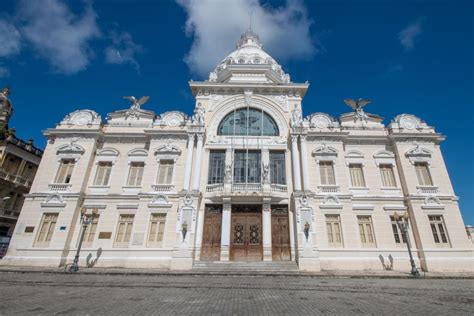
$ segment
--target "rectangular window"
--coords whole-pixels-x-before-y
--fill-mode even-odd
[[[382,186],[392,188],[396,187],[396,183],[393,168],[394,167],[390,164],[381,164],[379,167],[380,169],[382,181]]]
[[[225,151],[211,151],[210,153],[209,160],[208,183],[209,184],[219,184],[223,183],[224,179],[225,157]]]
[[[71,179],[71,176],[74,168],[75,162],[75,160],[71,159],[62,159],[60,163],[58,171],[55,179],[55,183],[70,183]]]
[[[375,247],[375,238],[374,233],[371,216],[357,216],[360,235],[361,242],[363,246]]]
[[[114,245],[116,247],[128,247],[130,241],[133,224],[134,219],[134,215],[130,214],[131,215],[127,214],[128,215],[120,215],[118,224],[117,229],[116,237]]]
[[[97,171],[94,182],[94,185],[99,186],[107,186],[109,183],[110,176],[112,167],[112,162],[99,162],[98,165]]]
[[[234,183],[261,183],[261,151],[254,151],[236,150],[234,158]]]
[[[148,246],[150,246],[161,247],[163,239],[164,233],[165,222],[166,218],[166,214],[152,214],[151,217],[149,233],[148,240]]]
[[[157,184],[172,184],[172,180],[174,167],[174,161],[172,160],[160,160],[159,165],[157,180]]]
[[[98,215],[95,215],[91,223],[88,224],[85,231],[84,235],[83,244],[84,247],[90,247],[92,244],[94,240],[97,228],[99,218]],[[86,218],[89,219],[91,215],[86,215]]]
[[[36,241],[35,246],[40,247],[48,247],[53,235],[57,220],[59,214],[55,213],[45,213],[43,216],[38,233]]]
[[[392,230],[396,244],[406,243],[407,242],[406,238],[406,234],[402,233],[402,232],[399,227],[393,216],[390,216],[391,223],[392,227]]]
[[[286,173],[285,156],[285,152],[281,151],[270,151],[270,179],[272,184],[279,184],[286,185]]]
[[[448,239],[446,230],[443,218],[442,216],[428,216],[429,218],[430,225],[434,240],[436,244],[443,245],[447,245],[448,243]]]
[[[320,175],[321,185],[335,185],[335,178],[334,171],[333,162],[329,161],[320,161],[319,163],[320,171]]]
[[[144,162],[131,162],[130,165],[130,169],[127,184],[129,186],[140,186],[142,181],[144,169]]]
[[[338,215],[326,215],[326,225],[327,229],[328,241],[329,246],[342,246],[342,232],[341,227],[340,216]]]
[[[428,165],[426,162],[415,162],[415,167],[416,173],[418,180],[419,185],[424,186],[433,186],[433,184]]]
[[[366,187],[363,171],[362,164],[350,164],[349,167],[351,181],[351,185],[354,187]]]

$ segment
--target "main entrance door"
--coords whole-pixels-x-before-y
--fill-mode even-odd
[[[232,207],[231,234],[231,240],[230,259],[234,261],[261,261],[263,257],[262,237],[261,206],[242,206],[236,205]]]
[[[221,238],[222,206],[206,205],[205,212],[203,239],[201,251],[201,260],[206,261],[216,261],[220,260]]]
[[[290,244],[289,228],[288,215],[288,208],[279,206],[277,207],[272,207],[272,219],[271,217],[272,225],[272,261],[285,261],[291,259]]]

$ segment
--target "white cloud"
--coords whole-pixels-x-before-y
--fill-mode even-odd
[[[187,35],[194,36],[194,41],[190,51],[185,59],[192,72],[204,76],[216,66],[218,62],[233,50],[241,34],[249,27],[249,12],[252,12],[252,28],[259,36],[266,50],[277,60],[286,60],[294,58],[306,59],[311,57],[318,51],[310,35],[310,28],[312,21],[308,16],[306,8],[300,0],[287,0],[285,5],[275,8],[261,5],[258,0],[230,0],[226,1],[206,0],[175,0],[186,10],[187,18],[185,28]]]
[[[143,51],[142,47],[134,42],[132,37],[128,32],[118,33],[112,30],[111,35],[112,45],[108,46],[105,50],[105,59],[107,63],[114,64],[131,64],[135,69],[135,70],[139,71],[140,67],[134,55]]]
[[[5,19],[0,19],[0,57],[5,57],[19,53],[21,49],[21,35],[17,28],[13,24],[9,22]]]
[[[92,56],[92,51],[90,47],[90,41],[100,36],[100,32],[96,22],[97,16],[89,1],[85,3],[85,7],[81,15],[75,14],[63,3],[58,0],[37,0],[33,1],[25,0],[21,0],[20,5],[19,16],[22,21],[21,31],[24,36],[42,58],[46,59],[51,65],[55,71],[66,74],[73,74],[85,69],[89,63]]]
[[[403,29],[398,35],[399,40],[401,45],[406,49],[404,50],[410,50],[414,49],[416,40],[422,33],[423,32],[422,27],[422,19],[418,19],[418,20],[410,24]]]

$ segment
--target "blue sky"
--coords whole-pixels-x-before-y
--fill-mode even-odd
[[[194,105],[187,81],[204,79],[212,66],[233,49],[240,33],[248,27],[248,12],[253,11],[253,27],[263,41],[265,49],[280,62],[295,82],[310,81],[310,89],[303,102],[304,114],[319,111],[337,116],[348,110],[341,99],[364,97],[374,101],[366,110],[383,116],[387,125],[398,113],[414,113],[448,137],[442,148],[455,191],[459,195],[461,208],[466,224],[474,224],[474,167],[473,158],[474,52],[474,2],[445,0],[373,0],[267,1],[247,0],[232,1],[206,0],[151,1],[139,0],[68,1],[52,0],[19,1],[3,0],[0,16],[0,86],[10,85],[15,112],[11,124],[23,139],[34,138],[39,147],[46,145],[41,131],[55,125],[68,113],[79,108],[88,108],[98,111],[104,119],[107,113],[127,107],[127,102],[120,98],[125,95],[151,95],[151,100],[145,107],[159,113],[173,109],[191,113]]]

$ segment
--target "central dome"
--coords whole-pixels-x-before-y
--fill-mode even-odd
[[[232,82],[267,83],[290,83],[290,76],[284,72],[279,64],[267,53],[263,49],[258,36],[250,29],[242,35],[237,45],[236,49],[220,62],[213,72],[209,73],[209,82]]]

